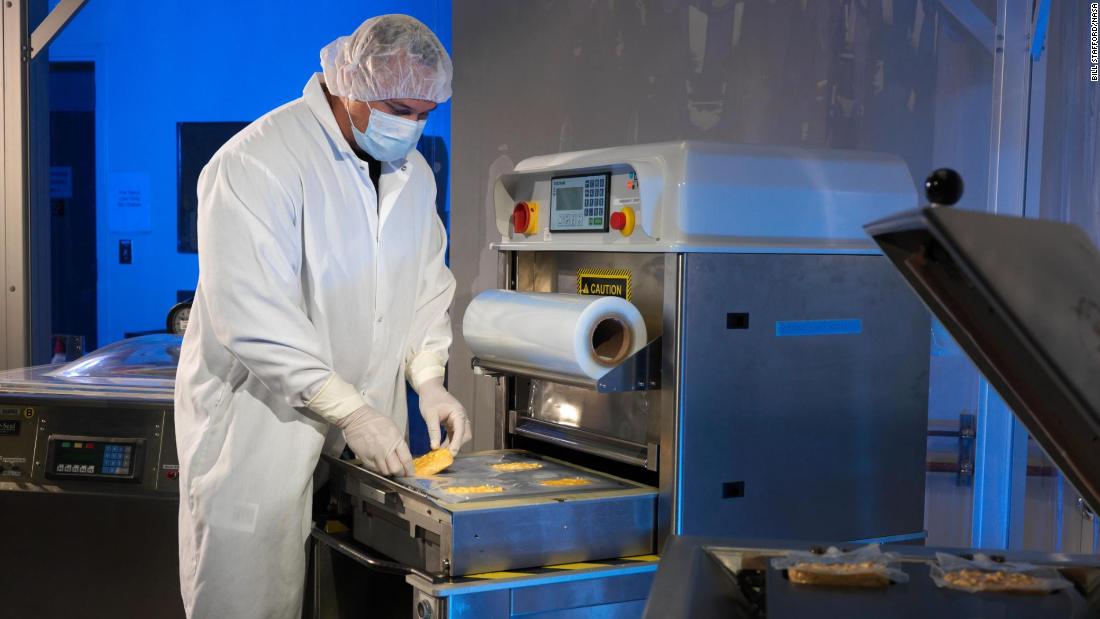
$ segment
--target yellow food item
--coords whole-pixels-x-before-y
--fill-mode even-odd
[[[515,462],[511,463],[501,463],[491,465],[491,468],[499,472],[516,472],[532,470],[542,468],[543,464],[535,462]]]
[[[876,571],[879,566],[870,562],[859,562],[861,563],[823,564],[798,563],[788,569],[788,577],[790,581],[798,584],[840,586],[871,587],[884,587],[890,584],[889,578],[885,575]]]
[[[444,470],[452,464],[454,460],[450,450],[446,448],[441,448],[433,450],[422,456],[413,460],[416,475],[420,477],[433,475]]]
[[[998,571],[986,571],[966,569],[944,573],[944,580],[955,587],[971,591],[1033,592],[1046,593],[1037,587],[1040,583],[1039,579],[1023,573]]]
[[[593,482],[589,480],[580,478],[561,478],[563,479],[558,479],[541,482],[541,485],[555,487],[578,486],[587,485]]]
[[[488,485],[482,485],[480,486],[454,487],[445,488],[445,491],[452,494],[460,494],[464,495],[469,494],[477,494],[502,493],[504,489],[500,486]]]

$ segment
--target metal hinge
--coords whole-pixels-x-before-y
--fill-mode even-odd
[[[972,486],[975,469],[974,461],[975,457],[976,418],[974,414],[963,412],[960,415],[958,438],[958,469],[955,483],[959,486]]]
[[[1076,503],[1078,508],[1081,513],[1083,519],[1091,521],[1095,519],[1096,515],[1086,502],[1082,497],[1078,497]]]

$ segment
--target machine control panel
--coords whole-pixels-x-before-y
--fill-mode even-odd
[[[563,171],[557,174],[540,174],[516,185],[509,196],[506,240],[533,245],[548,244],[553,237],[555,244],[578,243],[585,245],[626,244],[651,244],[653,240],[640,227],[640,196],[638,174],[628,166],[616,165],[576,171]]]
[[[47,478],[92,478],[100,480],[118,480],[140,482],[143,440],[134,438],[53,435],[49,437],[46,473]]]
[[[154,495],[161,496],[177,494],[179,486],[179,465],[175,450],[174,426],[170,403],[116,403],[90,399],[82,401],[71,398],[46,401],[41,398],[31,401],[0,392],[0,496],[5,491],[101,493],[115,495]]]
[[[611,178],[610,173],[554,177],[551,181],[550,220],[550,232],[607,232],[609,223],[608,209],[610,200]]]

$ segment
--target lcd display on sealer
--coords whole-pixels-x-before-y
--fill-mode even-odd
[[[609,223],[609,201],[611,176],[608,172],[595,174],[557,177],[551,179],[550,231],[555,232],[607,232]]]

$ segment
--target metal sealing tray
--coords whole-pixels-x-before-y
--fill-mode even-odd
[[[492,451],[459,456],[447,470],[434,476],[399,478],[398,482],[425,493],[441,505],[453,508],[460,504],[469,504],[560,497],[564,494],[575,496],[588,493],[631,490],[637,487],[628,482],[601,474],[596,474],[565,463],[520,451]],[[475,487],[483,485],[500,488],[500,492],[477,494],[454,493],[451,489]],[[499,469],[510,465],[539,466],[528,470],[509,471]],[[578,485],[554,486],[560,480],[578,480]]]
[[[372,472],[355,463],[326,456],[337,497],[348,502],[353,519],[352,534],[357,541],[415,569],[444,577],[653,553],[657,489],[517,449],[460,455],[448,471],[429,478],[388,478]],[[446,488],[484,484],[500,486],[503,492],[477,495],[452,495]],[[518,462],[540,463],[540,469],[508,473],[492,470],[491,465]],[[543,482],[562,478],[579,478],[592,482],[583,486],[547,487]]]

